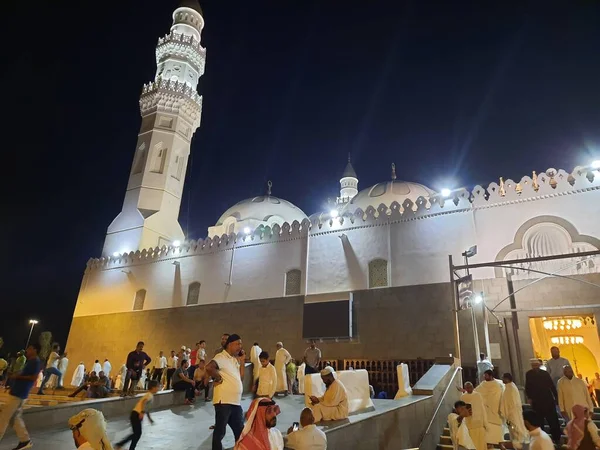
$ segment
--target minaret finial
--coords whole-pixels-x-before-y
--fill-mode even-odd
[[[351,163],[351,154],[349,151],[348,156],[348,163]]]
[[[396,169],[395,171],[396,167],[394,162],[391,166],[392,170],[391,176],[392,180],[396,180]]]
[[[267,195],[270,196],[271,196],[272,187],[272,183],[271,180],[268,180],[267,185],[268,189],[267,190]]]

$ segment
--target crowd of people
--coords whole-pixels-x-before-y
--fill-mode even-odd
[[[529,450],[553,450],[562,443],[561,421],[567,424],[563,432],[567,437],[569,450],[593,450],[600,447],[598,429],[592,419],[597,394],[581,376],[576,376],[568,360],[561,356],[558,347],[551,347],[552,356],[545,364],[538,358],[531,359],[531,368],[525,375],[525,396],[531,408],[524,410],[520,393],[510,373],[505,373],[500,381],[495,378],[491,362],[482,354],[477,366],[479,383],[477,387],[470,382],[465,383],[460,400],[455,403],[453,412],[447,417],[454,449],[481,450],[493,447],[522,449],[524,443],[529,442]],[[510,444],[503,439],[506,428],[510,436]],[[550,435],[543,430],[544,421],[548,426]],[[600,374],[595,375],[600,385]]]
[[[305,373],[318,373],[321,362],[321,352],[312,340],[302,359],[296,363],[281,342],[277,342],[274,363],[270,361],[269,354],[255,342],[250,351],[249,359],[253,364],[253,385],[254,399],[245,415],[241,405],[245,368],[247,357],[240,335],[226,333],[221,336],[221,344],[211,357],[207,357],[205,340],[197,342],[194,351],[183,345],[178,352],[172,351],[168,358],[161,350],[155,361],[144,352],[144,342],[139,342],[130,354],[114,379],[110,378],[112,367],[108,359],[101,365],[98,359],[87,373],[83,362],[76,367],[71,384],[77,388],[70,396],[86,392],[87,397],[100,398],[105,396],[113,389],[119,389],[122,396],[132,395],[137,385],[148,392],[135,404],[130,416],[132,433],[115,445],[117,449],[128,443],[130,450],[135,449],[142,435],[143,417],[153,420],[149,413],[154,394],[162,388],[185,392],[185,404],[192,404],[201,394],[207,402],[212,384],[212,401],[215,412],[215,422],[213,426],[212,449],[221,449],[227,426],[231,428],[236,441],[235,448],[241,450],[283,450],[283,437],[275,427],[280,410],[275,397],[304,391],[301,381]],[[39,356],[40,346],[32,343],[23,353],[20,370],[11,371],[9,381],[9,402],[0,413],[0,442],[8,426],[11,422],[19,440],[16,450],[30,448],[32,444],[22,416],[23,406],[37,380],[39,395],[54,381],[60,388],[68,363],[66,353],[61,355],[59,345],[54,345],[43,370]],[[348,418],[348,400],[346,390],[330,365],[319,372],[327,390],[322,397],[310,397],[311,406],[303,410],[299,418],[288,430],[288,447],[296,449],[326,449],[326,435],[313,424],[320,421]],[[86,409],[69,421],[75,442],[82,448],[111,449],[110,441],[106,435],[106,424],[101,413],[92,409]]]

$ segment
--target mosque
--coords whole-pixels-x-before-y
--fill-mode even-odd
[[[318,338],[326,359],[431,359],[456,353],[455,339],[460,342],[462,361],[474,365],[477,348],[489,354],[500,369],[520,374],[534,355],[547,359],[550,346],[556,344],[586,377],[599,370],[600,344],[595,314],[600,305],[600,162],[571,170],[528,171],[520,180],[502,180],[474,188],[437,192],[421,184],[397,179],[392,165],[389,178],[369,187],[359,187],[359,176],[349,159],[341,175],[339,197],[329,211],[306,212],[290,202],[274,195],[270,182],[262,196],[243,199],[226,210],[207,231],[205,239],[187,240],[178,221],[191,140],[200,123],[203,99],[197,92],[198,81],[204,72],[206,51],[200,42],[205,19],[196,0],[184,0],[174,12],[171,32],[157,42],[155,79],[143,87],[140,102],[142,120],[122,209],[108,227],[102,255],[90,259],[85,269],[66,348],[71,359],[89,362],[107,357],[117,365],[139,340],[144,340],[150,356],[204,339],[215,348],[222,332],[240,333],[246,346],[257,340],[264,349],[274,350],[275,342],[282,340],[292,355],[300,359],[308,338]],[[471,289],[482,302],[471,309],[458,309],[452,264],[462,264],[469,255]],[[507,262],[503,267],[480,265]],[[569,255],[568,259],[553,259],[558,255]]]

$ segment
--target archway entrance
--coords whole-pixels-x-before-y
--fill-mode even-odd
[[[568,359],[577,375],[581,374],[583,378],[593,379],[595,373],[600,371],[596,355],[600,355],[600,340],[597,329],[595,315],[585,316],[565,316],[543,317],[533,317],[529,319],[529,323],[532,339],[534,354],[545,361],[551,357],[550,349],[553,345],[559,348],[562,356]]]

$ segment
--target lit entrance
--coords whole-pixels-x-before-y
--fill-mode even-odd
[[[596,372],[600,372],[596,356],[600,356],[600,341],[594,315],[585,315],[583,316],[566,316],[530,318],[529,323],[533,344],[534,354],[545,361],[551,357],[550,350],[552,346],[559,347],[561,355],[569,360],[576,374],[581,374],[585,378],[592,380]]]

